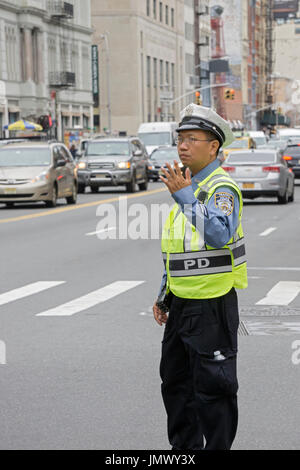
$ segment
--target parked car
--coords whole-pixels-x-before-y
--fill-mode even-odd
[[[149,178],[155,181],[159,181],[159,176],[163,175],[161,169],[162,167],[166,168],[167,161],[173,168],[175,159],[177,161],[182,169],[183,166],[179,158],[178,152],[176,147],[168,146],[162,146],[155,149],[152,153],[150,157],[150,161],[151,169],[149,169]]]
[[[283,158],[287,163],[288,167],[292,170],[295,176],[295,178],[299,179],[300,177],[300,137],[297,144],[297,141],[296,141],[289,143],[285,150]]]
[[[50,142],[25,142],[8,144],[0,148],[0,203],[4,203],[9,206],[19,202],[33,202],[44,201],[48,207],[55,207],[58,199],[65,198],[68,204],[75,204],[77,199],[77,173],[76,166],[71,154],[64,144],[52,141]]]
[[[224,149],[223,148],[223,153],[225,160],[231,152],[234,152],[239,150],[248,149],[252,149],[256,148],[256,145],[254,141],[251,137],[247,136],[245,137],[237,138],[237,139]]]
[[[231,153],[222,167],[226,171],[230,174],[239,185],[244,197],[252,199],[259,197],[277,197],[279,203],[284,204],[294,201],[294,177],[293,173],[289,168],[281,153],[277,150],[259,149],[252,149],[254,150],[239,151]]]
[[[147,171],[148,155],[144,146],[140,140],[136,137],[107,137],[99,139],[92,139],[87,142],[84,154],[77,164],[78,170],[78,182],[79,180],[78,192],[83,193],[86,186],[90,186],[92,192],[97,193],[100,187],[115,186],[125,185],[127,192],[135,192],[137,184],[140,190],[147,190],[148,186],[148,175]]]

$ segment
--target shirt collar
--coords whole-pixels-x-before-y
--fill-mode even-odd
[[[192,183],[198,184],[199,183],[205,179],[214,171],[218,168],[221,164],[220,160],[217,157],[216,159],[204,168],[194,176],[192,178]]]

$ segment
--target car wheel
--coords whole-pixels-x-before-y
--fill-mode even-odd
[[[147,176],[145,182],[142,183],[138,185],[140,190],[142,191],[146,191],[148,188],[148,179]]]
[[[56,207],[57,203],[57,189],[56,185],[54,185],[52,191],[52,199],[50,201],[46,201],[46,206],[49,207]]]
[[[91,188],[91,192],[94,193],[98,193],[99,187],[97,186],[91,185],[90,188]]]
[[[79,184],[78,187],[78,194],[81,194],[85,192],[85,187],[87,187],[83,184]]]
[[[283,196],[278,195],[278,203],[281,204],[287,204],[289,200],[288,193],[288,189],[287,187]]]
[[[132,193],[134,193],[136,190],[136,179],[134,174],[132,177],[132,178],[131,182],[127,184],[126,183],[126,188],[127,192]]]
[[[77,188],[75,183],[73,183],[72,194],[71,196],[66,198],[67,204],[76,204],[77,200]]]

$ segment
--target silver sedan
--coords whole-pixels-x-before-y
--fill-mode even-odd
[[[291,170],[288,168],[287,163],[284,159],[280,150],[254,149],[253,150],[237,151],[230,154],[222,166],[225,171],[227,171],[238,184],[241,189],[244,198],[254,199],[258,197],[277,197],[279,204],[285,204],[294,200],[294,176]]]

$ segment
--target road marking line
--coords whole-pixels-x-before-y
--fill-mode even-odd
[[[23,287],[15,289],[0,295],[0,306],[19,299],[32,295],[57,286],[61,284],[65,283],[65,281],[55,281],[51,282],[45,281],[38,281],[40,282],[33,283]]]
[[[300,292],[300,282],[294,281],[280,281],[268,292],[266,297],[257,302],[256,305],[287,305],[291,303],[297,296]]]
[[[269,228],[260,234],[261,237],[267,236],[277,230],[277,227],[271,227]]]
[[[96,232],[86,233],[86,236],[91,236],[96,235],[102,233],[109,232],[107,231],[112,231],[118,229],[115,227],[111,227],[97,231]]]
[[[88,203],[79,204],[51,210],[42,212],[35,214],[30,214],[22,216],[4,219],[0,219],[0,224],[8,223],[38,218],[66,212],[77,210],[88,207],[98,206],[98,205],[110,203],[119,201],[119,195],[118,197],[107,199],[95,201]],[[150,196],[150,195],[162,192],[166,192],[167,190],[165,187],[160,189],[143,192],[136,194],[126,196],[128,199],[135,198]]]
[[[95,291],[54,308],[43,312],[36,315],[37,316],[71,316],[81,311],[86,310],[98,304],[106,301],[118,295],[136,287],[144,283],[146,281],[117,281],[113,283]]]

